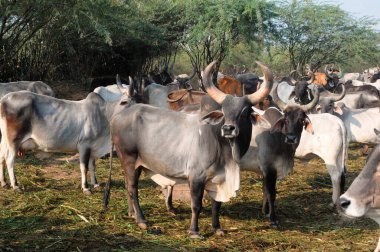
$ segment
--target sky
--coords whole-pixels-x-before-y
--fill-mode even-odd
[[[373,26],[376,30],[380,31],[380,0],[326,0],[322,2],[324,2],[339,5],[344,10],[348,12],[354,16],[357,17],[369,16],[374,18],[377,19],[377,25]]]

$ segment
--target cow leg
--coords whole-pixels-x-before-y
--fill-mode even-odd
[[[128,205],[128,216],[131,217],[135,217],[135,213],[133,205],[133,202],[131,197],[129,193],[128,194],[127,192]],[[125,187],[126,191],[128,192],[128,183],[126,175],[125,177]]]
[[[199,215],[201,211],[202,207],[202,202],[205,185],[204,181],[191,179],[189,183],[190,190],[191,196],[191,201],[192,215],[189,233],[190,233],[190,238],[204,238],[200,235],[199,230],[198,223]]]
[[[262,187],[263,195],[263,201],[262,212],[265,216],[269,217],[269,207],[267,191],[265,185],[265,180]]]
[[[7,188],[7,184],[5,180],[5,170],[6,162],[4,157],[2,156],[1,155],[0,166],[0,179],[1,187],[5,188],[6,186]]]
[[[89,167],[91,179],[91,184],[95,187],[93,188],[98,188],[99,186],[98,182],[97,181],[95,171],[96,173],[95,158],[91,157],[90,156],[89,163]]]
[[[168,211],[174,213],[175,213],[175,208],[173,207],[172,200],[173,186],[167,186],[167,193],[165,201],[166,206],[167,210]]]
[[[139,204],[138,191],[138,180],[140,176],[142,170],[140,167],[136,169],[135,170],[136,156],[126,155],[125,154],[123,160],[125,179],[129,198],[127,203],[132,203],[133,208],[134,212],[134,216],[137,222],[139,227],[143,229],[147,229],[148,225],[146,220],[143,214]]]
[[[345,173],[344,168],[342,169],[338,169],[339,166],[335,165],[327,165],[327,167],[331,180],[333,189],[332,198],[332,202],[330,205],[330,207],[334,208],[340,196],[344,191],[345,181]]]
[[[83,190],[84,194],[89,195],[91,194],[90,188],[88,187],[87,178],[87,174],[89,166],[90,155],[90,151],[91,152],[89,148],[83,148],[79,153],[80,157],[80,161],[81,179],[81,189]]]
[[[276,185],[277,175],[275,170],[270,168],[269,168],[267,173],[264,177],[264,184],[267,196],[267,198],[269,205],[269,214],[271,225],[271,226],[276,227],[278,227],[279,223],[276,216],[275,209],[276,189]]]
[[[6,151],[7,153],[5,160],[6,162],[8,174],[10,178],[11,187],[15,190],[20,190],[20,188],[18,187],[16,178],[14,172],[14,164],[15,160],[16,152],[14,148],[8,148],[10,149]]]
[[[214,230],[217,235],[222,236],[226,233],[225,232],[221,227],[219,219],[219,214],[220,208],[222,203],[214,200],[213,198],[212,200],[212,226]]]

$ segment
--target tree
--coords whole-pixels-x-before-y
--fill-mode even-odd
[[[299,64],[303,70],[306,64],[311,64],[316,69],[326,64],[348,61],[357,54],[368,55],[375,50],[376,52],[375,33],[370,28],[374,21],[370,19],[356,20],[338,6],[327,4],[318,4],[313,1],[293,0],[291,3],[285,2],[279,5],[278,13],[279,15],[278,20],[277,33],[274,39],[274,46],[282,48],[279,51],[286,51],[289,57],[291,69],[296,69]]]
[[[250,1],[246,0],[211,1],[198,0],[194,1],[185,1],[186,14],[183,20],[185,29],[183,34],[182,41],[183,48],[187,53],[198,76],[201,80],[201,70],[214,60],[218,60],[216,73],[221,63],[229,53],[229,49],[241,40],[251,41],[263,41],[263,35],[270,23],[268,20],[272,17],[270,11],[273,5],[263,0]]]

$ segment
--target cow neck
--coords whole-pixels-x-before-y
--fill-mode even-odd
[[[110,122],[112,117],[123,110],[123,109],[127,107],[127,105],[120,105],[121,99],[122,101],[123,95],[120,99],[114,102],[105,102],[105,117],[106,117],[108,122]]]

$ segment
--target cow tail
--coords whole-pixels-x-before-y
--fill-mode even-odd
[[[109,203],[110,197],[110,193],[111,179],[112,163],[113,153],[114,145],[112,141],[111,142],[110,158],[109,165],[110,168],[109,171],[108,179],[105,190],[104,189],[103,202],[104,211],[106,211]]]

